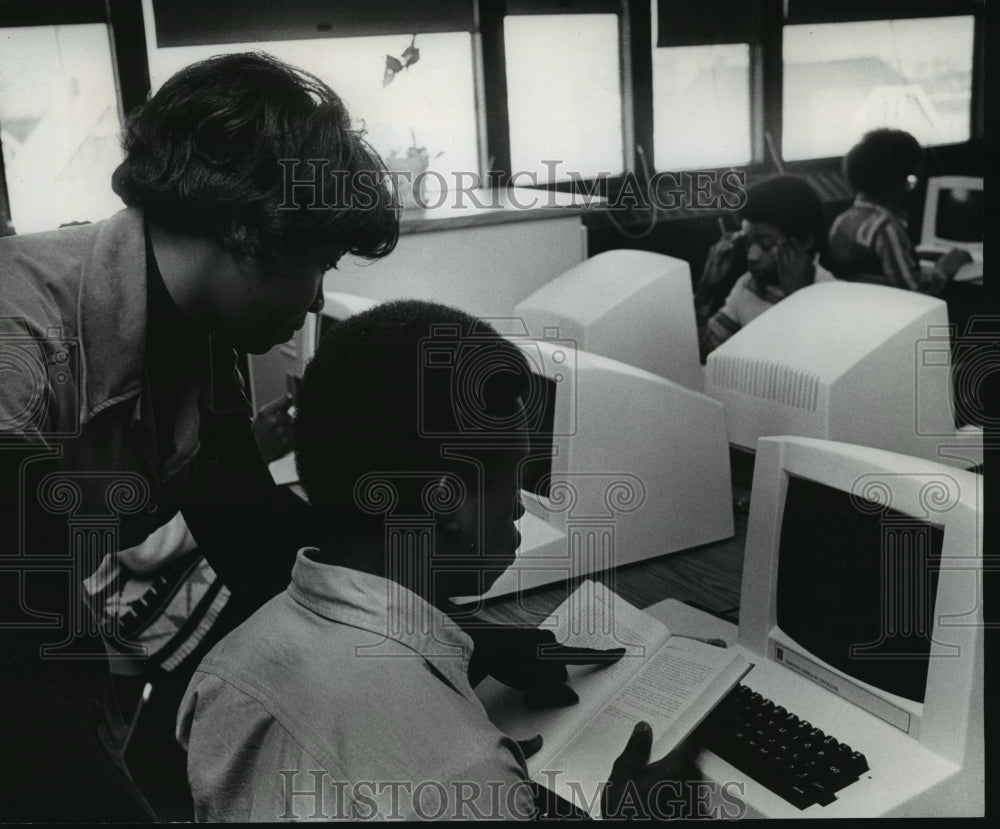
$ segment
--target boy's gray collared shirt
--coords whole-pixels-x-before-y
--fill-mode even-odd
[[[378,576],[316,562],[303,550],[298,554],[289,589],[269,602],[212,650],[192,679],[179,711],[177,737],[188,750],[188,771],[198,820],[262,820],[339,818],[466,819],[530,817],[534,808],[521,751],[514,740],[495,729],[468,683],[467,668],[473,642],[448,617],[409,590]]]

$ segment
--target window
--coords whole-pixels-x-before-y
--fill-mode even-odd
[[[653,116],[654,162],[657,169],[672,170],[747,164],[751,157],[750,135],[749,44],[716,45],[655,48],[653,52]]]
[[[560,15],[508,15],[503,18],[509,125],[511,170],[514,184],[531,184],[530,173],[537,177],[537,183],[570,180],[575,173],[579,178],[590,179],[620,174],[624,171],[624,154],[618,16],[614,14],[564,14]],[[543,161],[559,162],[554,168]]]
[[[407,156],[426,156],[429,170],[443,175],[448,189],[456,186],[454,174],[460,171],[479,172],[477,122],[474,87],[471,36],[467,31],[429,34],[355,37],[150,48],[149,53],[151,85],[154,92],[176,71],[189,64],[217,54],[255,50],[267,52],[288,63],[315,74],[330,85],[344,101],[357,125],[366,127],[369,141],[381,154],[390,168],[413,170],[407,166]],[[396,74],[388,84],[383,86],[387,54],[398,59],[411,43],[420,51],[419,60]],[[435,176],[427,177],[428,189],[434,189]],[[155,37],[147,36],[148,43],[155,44]]]
[[[750,0],[650,0],[650,15],[652,42],[652,136],[654,166],[661,171],[748,164],[752,158],[751,135],[752,102],[750,90],[751,58],[750,44],[759,28],[759,11]]]
[[[105,24],[12,27],[3,30],[3,48],[0,52],[0,136],[12,224],[18,233],[51,230],[66,222],[100,220],[121,209],[122,203],[110,187],[111,174],[122,159],[119,141],[120,121],[108,30]]]
[[[971,99],[974,19],[970,16],[932,18],[786,26],[784,30],[783,155],[787,160],[842,155],[868,130],[883,126],[908,130],[925,146],[969,140]]]

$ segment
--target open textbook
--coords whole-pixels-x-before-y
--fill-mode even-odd
[[[518,740],[541,734],[544,741],[541,751],[527,759],[529,777],[594,816],[600,815],[600,792],[638,720],[649,721],[653,732],[652,761],[665,756],[687,736],[750,669],[750,662],[729,650],[689,638],[672,636],[665,625],[620,598],[601,584],[586,580],[540,627],[552,629],[559,642],[575,646],[601,648],[626,647],[626,654],[614,665],[569,667],[570,683],[581,699],[577,705],[554,709],[531,709],[524,704],[524,693],[488,678],[475,689],[491,719],[500,729]]]

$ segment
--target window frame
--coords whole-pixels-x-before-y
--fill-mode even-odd
[[[511,172],[503,19],[507,14],[563,14],[612,13],[618,16],[624,174],[582,183],[602,197],[614,198],[626,177],[662,171],[653,168],[652,3],[660,0],[468,0],[472,9],[471,37],[479,172],[485,187],[507,187]],[[781,155],[784,25],[969,15],[974,16],[974,49],[969,141],[932,148],[943,154],[971,145],[982,145],[985,125],[985,3],[981,0],[911,0],[874,6],[866,0],[843,0],[834,6],[823,0],[749,0],[752,14],[746,25],[747,39],[727,42],[746,42],[750,50],[750,112],[751,162],[745,169],[748,180],[783,169],[829,171],[838,159],[820,158],[784,162]],[[103,22],[108,26],[122,121],[132,108],[146,99],[150,90],[142,0],[5,0],[0,5],[0,27]],[[711,45],[713,38],[690,33],[698,28],[689,24],[683,45]],[[0,165],[0,215],[6,211],[6,182]],[[577,185],[573,181],[538,186],[566,191]],[[712,7],[710,0],[690,0],[687,8]],[[331,33],[321,29],[315,37],[331,37]],[[400,22],[401,30],[413,21]]]
[[[785,162],[782,153],[783,113],[783,35],[785,26],[807,23],[842,23],[880,20],[962,16],[972,15],[974,19],[974,50],[969,142],[982,141],[984,126],[984,3],[980,0],[909,0],[905,3],[872,4],[869,0],[842,0],[835,5],[819,0],[759,0],[751,4],[752,19],[748,23],[745,40],[739,41],[750,45],[750,66],[751,164],[747,168],[749,175],[773,172],[793,163],[797,168],[815,162],[825,167],[832,157],[821,157]],[[711,45],[717,41],[709,37],[699,39],[688,36],[676,45]],[[649,5],[637,0],[633,5],[644,5],[649,13]],[[663,4],[663,0],[651,0]]]
[[[148,98],[150,86],[141,0],[5,0],[0,6],[0,30],[9,28],[103,23],[108,28],[109,47],[117,99],[119,120],[123,126],[130,112]],[[0,143],[0,226],[9,226],[12,221],[2,147]]]
[[[947,4],[938,0],[910,0],[904,5],[878,6],[879,11],[855,0],[842,0],[844,6],[841,15],[814,5],[817,0],[784,0],[787,8],[782,21],[782,33],[785,25],[867,22],[886,21],[898,19],[920,19],[973,16],[973,53],[969,119],[969,140],[961,142],[930,145],[924,148],[933,151],[982,142],[984,135],[984,86],[985,34],[984,5],[980,0],[949,0]],[[776,110],[772,115],[771,123],[775,124],[776,146],[781,151],[783,98],[780,94],[776,96]],[[819,162],[824,164],[842,156],[816,156],[782,163],[800,168]],[[777,73],[783,80],[783,38],[776,43]],[[808,10],[802,8],[808,4]]]
[[[487,186],[502,188],[507,186],[512,174],[504,22],[506,16],[548,15],[615,14],[618,19],[619,87],[621,99],[622,173],[599,179],[589,178],[581,181],[589,189],[596,184],[596,194],[606,198],[620,186],[622,181],[637,170],[637,144],[643,131],[648,129],[651,137],[651,91],[649,107],[645,109],[637,99],[637,63],[642,66],[642,56],[635,52],[636,26],[642,26],[644,18],[634,16],[635,6],[642,5],[628,0],[478,0],[482,45],[484,85],[487,91],[485,113],[486,118],[485,153],[488,162],[485,168]],[[571,192],[578,181],[540,182],[537,189]],[[651,73],[648,69],[642,76],[651,90]],[[648,128],[643,119],[648,111],[649,115]],[[639,95],[644,92],[639,80]],[[645,18],[648,33],[648,9]],[[646,61],[651,68],[651,55]]]

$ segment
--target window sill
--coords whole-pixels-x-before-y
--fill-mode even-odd
[[[599,210],[603,200],[598,197],[587,197],[553,191],[545,191],[528,188],[511,188],[506,190],[459,190],[429,195],[423,200],[427,207],[407,206],[403,209],[400,226],[401,235],[519,222],[555,219],[581,215]]]

